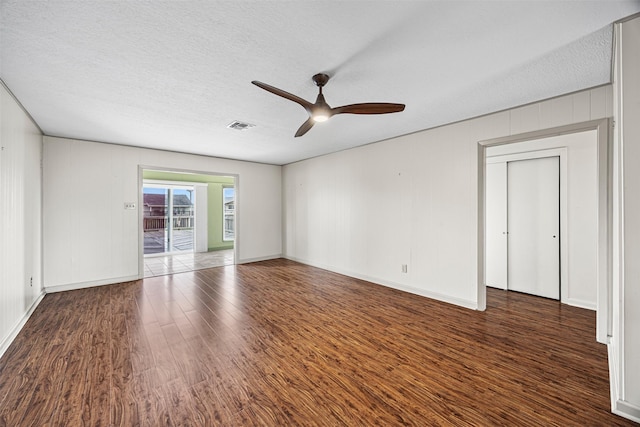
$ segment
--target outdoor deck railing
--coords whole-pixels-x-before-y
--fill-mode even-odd
[[[148,216],[143,218],[143,226],[144,231],[152,231],[161,230],[165,229],[167,224],[168,218],[165,216]],[[189,229],[194,227],[194,216],[178,216],[173,217],[173,230],[182,229]]]

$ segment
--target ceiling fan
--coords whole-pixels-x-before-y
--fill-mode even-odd
[[[384,114],[404,111],[405,104],[385,103],[362,103],[346,105],[333,108],[328,105],[323,95],[322,89],[328,81],[330,77],[326,74],[320,73],[313,76],[312,79],[319,88],[319,93],[316,99],[315,103],[311,103],[297,96],[267,84],[257,81],[252,81],[253,84],[267,91],[300,104],[309,113],[309,119],[303,123],[297,131],[294,137],[300,137],[309,131],[316,122],[322,122],[327,120],[332,116],[338,114]]]

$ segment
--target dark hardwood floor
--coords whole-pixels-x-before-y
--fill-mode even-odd
[[[406,425],[427,426],[585,426],[634,425],[610,413],[606,346],[595,342],[595,313],[541,298],[489,289],[487,312],[464,309],[285,260],[216,268],[82,290],[47,295],[0,361],[0,426],[253,426],[338,426]]]

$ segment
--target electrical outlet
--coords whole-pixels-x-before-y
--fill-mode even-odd
[[[402,273],[406,273],[408,272],[408,268],[407,264],[403,264],[401,265]]]
[[[135,210],[136,206],[137,205],[133,202],[125,202],[124,205],[124,209],[127,210]]]

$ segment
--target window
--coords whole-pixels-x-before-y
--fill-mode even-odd
[[[233,241],[235,237],[235,187],[223,187],[223,241]]]

